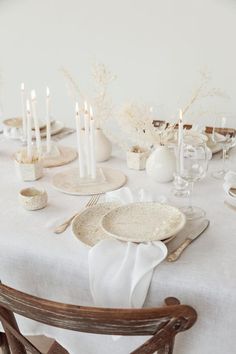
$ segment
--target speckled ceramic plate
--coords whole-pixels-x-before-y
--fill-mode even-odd
[[[121,205],[116,202],[111,202],[109,203],[101,203],[94,206],[88,208],[83,211],[77,216],[74,219],[72,223],[72,231],[75,237],[87,246],[91,247],[100,241],[104,239],[112,237],[106,233],[101,226],[101,221],[106,214],[115,208]],[[173,236],[164,240],[163,242],[166,243],[170,242],[175,236],[174,234]]]
[[[178,209],[170,205],[150,202],[144,203],[146,202],[140,203],[134,203],[118,207],[107,213],[103,218],[101,224],[103,229],[107,234],[120,240],[136,242],[143,242],[167,239],[174,235],[182,229],[186,222],[185,215]]]
[[[111,237],[107,235],[101,227],[101,220],[103,216],[113,209],[119,206],[119,203],[111,202],[113,203],[102,203],[86,209],[77,216],[74,219],[72,223],[72,231],[76,238],[77,238],[87,246],[94,246],[98,241]]]

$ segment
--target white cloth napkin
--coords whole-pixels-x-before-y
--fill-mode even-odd
[[[236,206],[236,198],[229,194],[229,189],[232,188],[236,188],[236,172],[232,171],[228,171],[225,176],[224,179],[224,181],[223,188],[226,194],[226,198],[227,202],[228,202],[233,205]]]
[[[88,258],[89,266],[89,274],[90,288],[93,299],[96,306],[109,307],[142,307],[146,297],[151,281],[154,268],[164,260],[167,255],[167,249],[164,243],[160,241],[151,242],[138,244],[130,242],[122,242],[115,239],[107,239],[101,241],[90,249]],[[127,188],[123,188],[114,192],[107,193],[106,201],[118,201],[126,203],[132,202],[136,199],[147,201],[152,197],[142,190],[138,191],[135,195]]]

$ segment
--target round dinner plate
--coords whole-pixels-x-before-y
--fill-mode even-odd
[[[111,236],[124,241],[141,242],[163,240],[172,236],[180,231],[184,226],[186,222],[185,215],[178,209],[170,205],[153,202],[139,202],[118,207],[112,210],[105,215],[102,220],[101,225],[104,231]]]
[[[111,238],[111,236],[105,232],[101,225],[101,221],[105,215],[114,209],[120,206],[120,203],[116,202],[107,202],[105,203],[100,203],[94,206],[85,209],[78,215],[74,219],[72,223],[72,231],[75,237],[87,246],[92,247],[100,241],[104,239]],[[176,236],[174,235],[162,241],[165,243],[169,242]]]

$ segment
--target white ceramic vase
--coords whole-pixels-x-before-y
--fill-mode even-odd
[[[174,174],[176,170],[176,158],[173,150],[165,146],[158,146],[152,153],[147,160],[146,165],[146,171],[148,175],[149,176],[154,180],[157,182],[163,183],[172,181],[174,177]]]
[[[97,128],[95,132],[95,140],[96,152],[95,150],[96,161],[99,162],[107,161],[110,157],[112,152],[112,145],[111,143],[100,128]]]

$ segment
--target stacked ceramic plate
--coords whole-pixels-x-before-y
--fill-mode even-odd
[[[14,139],[21,139],[22,137],[22,118],[18,117],[14,118],[10,118],[3,121],[3,127],[4,135],[9,138]],[[51,135],[55,135],[62,131],[64,127],[64,123],[60,121],[56,120],[52,120],[51,125]],[[42,138],[47,136],[46,135],[46,124],[42,122],[39,122],[40,134]],[[32,128],[32,134],[33,138],[35,138],[35,134],[34,125]],[[33,121],[32,119],[32,123],[33,125]]]
[[[93,246],[101,240],[112,237],[124,241],[138,242],[136,243],[160,240],[166,243],[173,239],[178,232],[183,228],[186,222],[184,214],[178,209],[170,205],[153,202],[139,202],[125,205],[121,205],[117,203],[102,203],[86,209],[82,212],[73,220],[72,227],[73,234],[82,242],[89,246]]]

